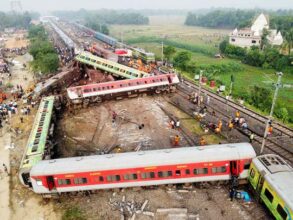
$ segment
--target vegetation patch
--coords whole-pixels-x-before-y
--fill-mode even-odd
[[[59,66],[59,60],[58,55],[55,50],[53,44],[49,41],[45,30],[43,26],[39,25],[34,25],[29,28],[29,38],[31,42],[30,48],[29,49],[29,53],[33,56],[34,60],[29,64],[34,72],[40,72],[44,74],[55,72],[58,70]]]
[[[62,217],[62,220],[85,220],[86,218],[84,214],[80,209],[76,207],[72,207],[72,208],[67,209],[64,213]]]

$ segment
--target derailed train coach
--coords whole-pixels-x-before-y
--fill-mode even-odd
[[[257,155],[251,145],[247,143],[230,144],[214,145],[200,147],[191,147],[167,149],[104,155],[47,160],[40,161],[31,169],[30,176],[33,192],[41,194],[52,194],[77,191],[129,187],[168,184],[188,183],[206,181],[211,181],[230,180],[233,175],[238,176],[239,179],[246,179],[248,175],[248,171],[251,160]]]
[[[262,155],[254,158],[250,166],[248,179],[251,186],[256,195],[256,198],[264,204],[269,210],[276,219],[288,220],[292,220],[293,216],[293,168],[284,160],[280,156],[272,154]]]
[[[33,166],[35,166],[38,162],[42,160],[51,158],[52,150],[52,143],[50,140],[53,135],[55,118],[54,115],[54,102],[55,96],[50,96],[42,99],[39,106],[29,138],[26,147],[22,160],[20,164],[19,173],[19,178],[22,184],[27,187],[32,187],[31,179],[30,176],[30,172]]]

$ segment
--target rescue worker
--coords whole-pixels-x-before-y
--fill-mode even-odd
[[[200,139],[200,145],[202,146],[206,145],[206,142],[204,138],[202,136]]]
[[[235,195],[235,190],[233,186],[231,189],[230,187],[230,194],[229,192],[230,197],[230,201],[233,201],[233,199]]]
[[[174,146],[179,146],[180,137],[177,135],[174,137]]]
[[[216,127],[215,132],[216,133],[220,133],[221,131],[219,127]]]
[[[236,116],[236,118],[240,118],[240,112],[237,110],[235,114]]]
[[[117,116],[117,114],[114,110],[112,113],[112,120],[115,121]]]
[[[228,125],[229,130],[231,131],[233,129],[234,125],[232,122],[232,120],[229,120]]]
[[[271,136],[273,131],[273,127],[270,125],[268,129],[268,135]]]
[[[178,120],[176,123],[176,129],[179,129],[180,125],[180,121]]]
[[[218,124],[218,128],[220,129],[221,132],[222,126],[222,122],[223,121],[219,120]]]
[[[250,139],[250,143],[252,143],[254,138],[254,134],[252,133],[251,132],[249,139]]]
[[[170,123],[171,124],[171,128],[174,129],[175,127],[175,123],[172,119]]]

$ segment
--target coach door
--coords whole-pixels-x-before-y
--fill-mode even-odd
[[[264,182],[264,178],[262,174],[263,173],[260,173],[257,185],[256,189],[257,193],[259,193],[260,195]]]
[[[167,77],[170,84],[172,83],[172,81],[171,76],[169,76]]]
[[[230,169],[231,175],[236,176],[238,176],[238,170],[237,161],[231,161],[230,164]]]
[[[48,176],[47,179],[47,183],[49,191],[50,191],[55,188],[55,185],[53,176]]]

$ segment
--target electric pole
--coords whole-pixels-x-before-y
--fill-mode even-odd
[[[200,102],[201,96],[200,98],[201,92],[201,85],[202,75],[203,71],[201,69],[200,71],[199,79],[199,83],[198,98],[198,104],[199,108],[201,103]]]
[[[123,32],[121,30],[121,42],[123,45]]]
[[[273,114],[276,101],[279,88],[281,87],[281,80],[283,73],[281,72],[277,72],[278,77],[278,81],[277,82],[275,91],[272,103],[270,114],[267,121],[266,120],[266,125],[264,135],[262,142],[260,153],[261,154],[262,154],[264,149],[265,143],[267,137],[268,131],[269,126],[272,119]]]
[[[162,44],[161,47],[162,45],[161,52],[161,57],[163,63],[164,57],[164,44],[162,40]]]

